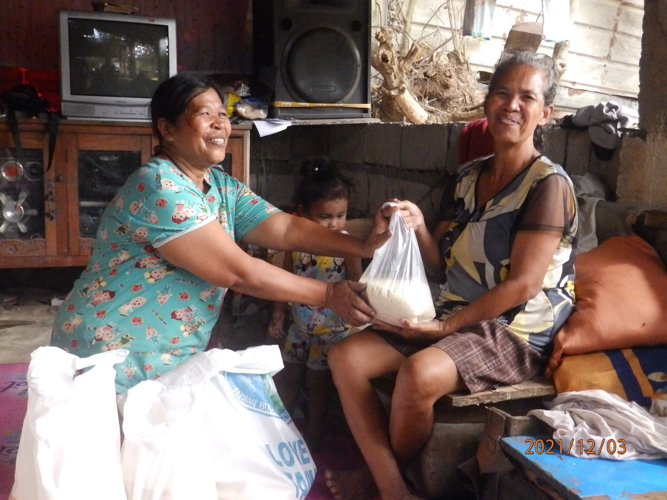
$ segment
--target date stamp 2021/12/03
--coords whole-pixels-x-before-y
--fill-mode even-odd
[[[528,455],[537,454],[564,454],[568,455],[572,454],[585,455],[599,455],[605,450],[610,456],[615,454],[622,455],[626,453],[626,442],[622,439],[608,439],[603,438],[599,445],[592,439],[585,440],[581,439],[577,440],[571,439],[569,443],[565,442],[561,439],[554,440],[552,439],[526,439],[525,442],[529,444],[524,454]]]

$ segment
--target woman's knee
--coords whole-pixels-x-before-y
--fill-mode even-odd
[[[421,363],[411,357],[405,361],[399,370],[396,379],[395,396],[405,400],[413,399],[418,400],[424,400],[432,392],[433,384],[433,380],[430,375],[428,367]]]
[[[373,379],[389,372],[396,372],[405,358],[383,340],[372,333],[361,332],[346,338],[329,349],[327,357],[329,366],[335,379],[354,377],[355,378]]]
[[[401,366],[396,379],[396,395],[406,400],[413,400],[422,402],[429,401],[434,401],[455,389],[458,378],[458,373],[454,365],[448,367],[445,359],[438,359],[443,352],[434,350],[436,356],[421,356],[417,353],[406,360]]]

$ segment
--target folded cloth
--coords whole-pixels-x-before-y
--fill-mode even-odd
[[[627,128],[636,122],[636,111],[625,108],[618,103],[613,101],[609,101],[594,105],[586,106],[577,110],[572,117],[572,121],[575,125],[588,128],[590,139],[593,143],[610,150],[616,149],[620,145],[622,129]]]
[[[553,435],[554,440],[562,440],[563,449],[568,449],[568,455],[584,458],[605,458],[615,460],[648,459],[660,459],[667,458],[667,417],[652,408],[651,413],[636,403],[626,401],[618,396],[602,390],[594,390],[566,392],[560,394],[548,404],[548,410],[532,410],[528,412],[556,429]]]

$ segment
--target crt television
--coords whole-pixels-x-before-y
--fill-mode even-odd
[[[62,112],[66,118],[150,121],[150,101],[154,91],[160,83],[177,73],[176,40],[176,23],[174,19],[148,17],[92,11],[64,11],[59,12],[60,61]]]

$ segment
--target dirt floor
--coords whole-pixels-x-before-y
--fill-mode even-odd
[[[51,305],[51,300],[57,297],[57,293],[49,290],[25,288],[7,289],[0,291],[0,363],[30,363],[30,353],[40,346],[48,345],[57,308]]]
[[[36,348],[49,344],[52,326],[58,307],[53,305],[58,298],[62,299],[67,294],[57,290],[23,287],[0,289],[0,363],[30,363],[30,355]],[[230,296],[226,298],[223,312],[212,334],[214,346],[235,350],[241,350],[251,346],[278,342],[266,334],[266,327],[268,323],[269,303],[230,292]]]

